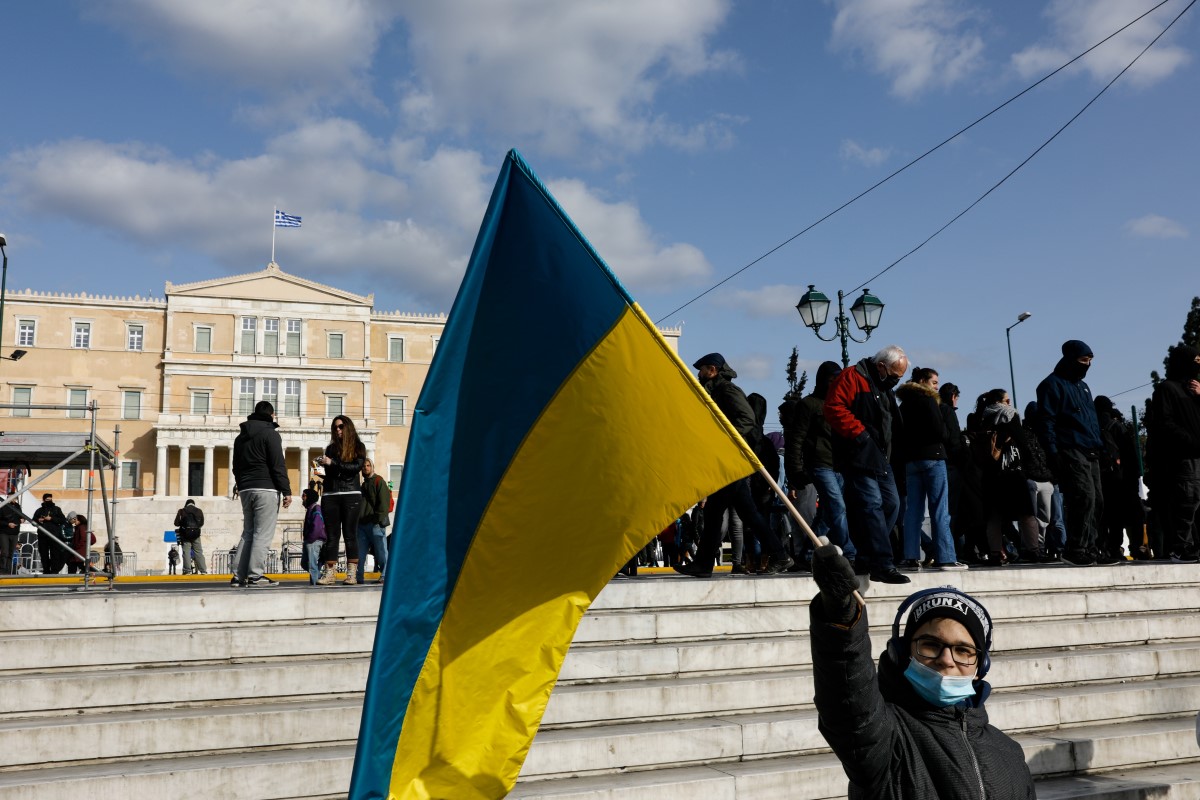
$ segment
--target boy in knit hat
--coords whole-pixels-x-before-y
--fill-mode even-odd
[[[977,798],[984,795],[993,800],[1034,798],[1033,780],[1019,744],[989,723],[984,706],[991,689],[985,678],[990,662],[992,623],[984,607],[976,599],[950,586],[916,593],[901,604],[886,651],[879,657],[877,673],[871,652],[866,608],[858,605],[853,596],[857,583],[853,568],[834,544],[816,549],[813,558],[813,578],[821,589],[810,605],[810,628],[816,706],[819,714],[819,730],[839,758],[849,779],[848,798],[910,798],[914,800]],[[901,635],[900,624],[903,611],[909,612]]]

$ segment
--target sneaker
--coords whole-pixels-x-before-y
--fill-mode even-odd
[[[911,579],[897,570],[894,567],[884,572],[871,572],[869,577],[872,582],[892,584],[906,584],[911,582]]]
[[[933,569],[938,565],[934,558],[930,557],[920,564],[924,569]]]
[[[731,568],[731,574],[750,574],[746,566],[739,562],[733,562]]]
[[[900,571],[908,572],[919,571],[921,565],[916,559],[908,559],[900,562],[897,566]]]
[[[324,586],[333,585],[336,579],[335,572],[327,566],[322,568],[320,576],[316,582],[317,585]]]
[[[690,563],[673,567],[676,572],[687,576],[699,578],[712,578],[713,572],[711,567],[706,569],[695,562]]]
[[[248,578],[244,585],[251,588],[264,587],[274,587],[279,586],[279,582],[272,579],[265,575],[261,575],[253,578]]]
[[[1036,559],[1036,563],[1045,564],[1054,564],[1061,563],[1060,557],[1056,553],[1045,551],[1037,553]]]
[[[1068,551],[1062,557],[1062,561],[1073,566],[1091,566],[1096,563],[1096,559],[1088,553],[1083,551]]]
[[[246,583],[239,580],[236,575],[231,578],[230,584],[229,584],[231,588],[244,588],[246,585]]]
[[[1195,554],[1183,553],[1176,553],[1172,552],[1169,557],[1171,562],[1179,564],[1191,564],[1200,563],[1200,559]]]
[[[1098,565],[1114,565],[1119,563],[1125,559],[1123,559],[1109,553],[1099,553],[1095,560]]]
[[[356,568],[352,565],[347,571],[347,575],[345,579],[342,583],[349,586],[357,585],[358,581],[356,577]]]
[[[784,573],[796,564],[791,556],[785,554],[781,557],[777,556],[771,557],[763,573],[767,575]]]
[[[940,571],[963,571],[969,569],[968,565],[958,562],[939,562],[935,564],[935,568]]]

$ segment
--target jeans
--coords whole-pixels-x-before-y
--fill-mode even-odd
[[[885,573],[894,569],[893,555],[890,535],[899,514],[900,500],[891,467],[881,472],[850,471],[846,476],[850,492],[857,506],[855,520],[859,527],[855,539],[860,551],[864,551],[871,573]]]
[[[323,563],[320,558],[325,542],[323,539],[303,544],[310,577],[310,585],[316,585],[322,571]]]
[[[1103,514],[1104,501],[1101,484],[1101,475],[1099,461],[1078,450],[1066,449],[1059,452],[1059,467],[1060,487],[1065,499],[1067,539],[1067,550],[1073,553],[1096,554],[1098,545],[1099,524]]]
[[[1052,495],[1050,523],[1046,532],[1046,548],[1055,553],[1061,553],[1065,551],[1067,542],[1063,510],[1063,495],[1056,484]]]
[[[275,490],[246,489],[239,492],[243,513],[243,530],[238,549],[238,563],[234,574],[240,582],[261,577],[266,573],[269,547],[274,537],[280,501],[280,494]]]
[[[828,467],[813,467],[809,473],[819,497],[817,534],[827,536],[832,544],[840,546],[845,557],[853,563],[857,553],[856,548],[850,539],[844,495],[844,479],[841,474]]]
[[[744,559],[753,561],[754,552],[753,539],[751,541],[748,555],[746,551],[745,526],[734,509],[730,508],[725,512],[724,521],[725,533],[731,544],[731,558],[733,564],[742,564]]]
[[[948,480],[945,460],[919,460],[906,463],[907,511],[904,530],[904,559],[909,560],[920,560],[920,553],[923,536],[922,525],[927,504],[930,518],[930,542],[926,542],[926,550],[937,563],[955,563],[956,556],[948,508]]]
[[[359,523],[357,527],[357,551],[359,555],[358,581],[363,583],[364,567],[367,552],[373,552],[375,556],[375,565],[377,570],[382,576],[385,570],[388,557],[388,547],[385,529],[381,525],[370,523]]]
[[[1041,550],[1050,549],[1048,532],[1054,517],[1053,512],[1055,489],[1052,483],[1029,480],[1028,485],[1034,504],[1035,514],[1039,527],[1039,542]]]

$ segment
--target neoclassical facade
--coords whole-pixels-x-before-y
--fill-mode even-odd
[[[306,486],[311,462],[329,439],[331,417],[343,413],[353,418],[379,473],[396,485],[401,479],[411,414],[445,323],[445,316],[376,311],[374,300],[286,273],[272,262],[263,271],[165,287],[165,300],[17,291],[6,295],[0,356],[26,350],[20,361],[0,360],[5,402],[18,407],[0,409],[5,431],[88,430],[91,415],[72,409],[36,409],[36,405],[97,405],[97,435],[111,444],[119,435],[121,496],[127,497],[231,495],[232,444],[239,426],[258,400],[269,399],[276,407],[294,491]],[[67,470],[42,484],[63,498],[81,497],[87,479],[81,470]]]

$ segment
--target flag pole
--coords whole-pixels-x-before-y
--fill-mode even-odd
[[[270,262],[275,263],[275,239],[276,233],[275,218],[278,212],[277,206],[273,209],[272,224],[272,234],[271,257]]]
[[[768,483],[787,508],[793,518],[815,547],[819,547],[829,543],[827,540],[823,541],[815,534],[779,485],[763,466],[759,466],[759,473]],[[853,595],[860,606],[865,608],[865,600],[859,591],[855,590]]]

